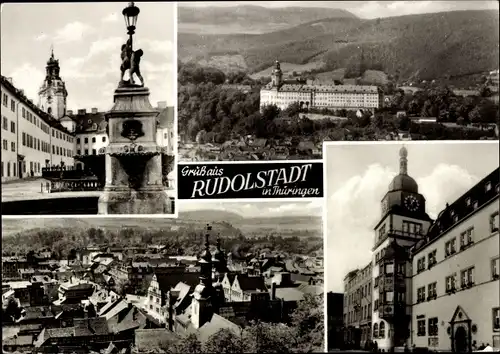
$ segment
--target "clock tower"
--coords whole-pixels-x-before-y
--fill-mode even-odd
[[[408,173],[408,150],[403,146],[399,153],[399,174],[394,177],[390,184],[387,192],[381,202],[381,218],[374,228],[375,234],[375,241],[372,259],[373,294],[372,299],[372,330],[379,349],[389,351],[398,346],[404,346],[410,334],[408,330],[411,318],[409,317],[411,302],[411,274],[409,249],[424,237],[432,221],[425,210],[425,197],[419,193],[418,184]]]
[[[54,54],[52,49],[51,54],[46,66],[46,76],[39,90],[39,102],[38,104],[39,108],[48,113],[58,120],[64,116],[66,112],[66,105],[67,93],[65,83],[60,76],[60,72],[59,61],[54,58]]]

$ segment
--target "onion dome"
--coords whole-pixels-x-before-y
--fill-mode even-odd
[[[394,177],[392,181],[389,186],[389,192],[398,191],[402,191],[414,193],[418,193],[418,185],[414,179],[408,175],[407,170],[407,159],[408,153],[406,148],[402,147],[399,152],[400,158],[400,171],[398,175]]]

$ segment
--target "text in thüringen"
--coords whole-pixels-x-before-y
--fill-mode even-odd
[[[322,178],[318,178],[318,174],[322,176],[322,171],[318,163],[309,163],[246,164],[200,165],[179,165],[179,199],[216,198],[277,198],[306,197],[313,198],[322,197]],[[189,183],[189,189],[186,188]]]

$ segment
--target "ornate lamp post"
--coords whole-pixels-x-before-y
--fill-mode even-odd
[[[134,2],[130,2],[128,6],[127,7],[123,9],[122,14],[123,14],[127,30],[129,35],[130,43],[131,49],[132,47],[132,37],[135,32],[138,16],[140,12],[140,9],[134,5]]]
[[[105,116],[108,124],[109,144],[103,151],[105,155],[105,185],[103,193],[99,199],[98,210],[99,214],[167,214],[173,212],[173,206],[162,181],[162,147],[158,145],[156,138],[157,130],[157,117],[159,112],[153,108],[149,100],[149,89],[145,87],[139,66],[143,51],[139,49],[135,51],[132,48],[132,37],[135,32],[138,15],[140,11],[132,2],[122,11],[129,37],[126,43],[121,46],[121,79],[114,93],[114,103],[111,109]],[[141,85],[134,84],[134,74],[140,79]],[[124,81],[124,73],[129,70],[129,81]]]

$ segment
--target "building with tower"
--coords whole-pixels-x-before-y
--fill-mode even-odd
[[[46,76],[38,92],[38,105],[25,96],[23,89],[15,87],[12,79],[2,76],[1,80],[2,110],[2,181],[6,181],[29,177],[42,177],[42,168],[53,166],[75,166],[83,169],[83,163],[75,159],[74,156],[97,155],[101,149],[108,145],[107,123],[103,113],[96,108],[88,109],[80,109],[75,112],[67,109],[67,92],[66,85],[61,76],[61,67],[52,50],[46,65]],[[155,109],[158,111],[156,139],[158,144],[163,147],[167,155],[173,156],[175,150],[174,127],[174,107],[168,106],[166,102],[160,101]]]
[[[59,60],[55,59],[53,50],[52,49],[51,54],[46,66],[46,76],[38,92],[39,98],[38,107],[43,111],[51,115],[58,120],[65,116],[66,112],[66,100],[68,95],[64,81],[60,78],[60,71]]]
[[[484,342],[500,349],[499,214],[499,168],[495,170],[439,213],[437,220],[432,220],[427,213],[425,197],[419,192],[418,184],[408,173],[408,153],[405,147],[400,149],[399,174],[393,178],[385,195],[381,201],[381,216],[374,229],[375,238],[370,265],[347,275],[345,280],[344,317],[345,337],[359,347],[364,340],[373,341],[381,351],[390,351],[397,347],[412,346],[441,351],[467,352]],[[363,278],[357,275],[362,271],[371,268],[371,314],[367,319],[363,303]],[[363,331],[363,325],[371,319],[371,340]]]
[[[268,105],[275,105],[281,109],[285,109],[293,103],[299,103],[301,107],[308,108],[321,108],[338,109],[357,110],[362,109],[372,111],[377,108],[383,107],[383,93],[381,89],[376,86],[353,85],[316,84],[313,82],[298,79],[290,80],[283,80],[283,74],[279,61],[276,61],[271,76],[271,82],[262,88],[260,92],[260,105],[261,109]]]
[[[372,256],[373,295],[372,300],[372,338],[377,344],[378,348],[387,351],[392,348],[404,346],[408,338],[412,303],[412,288],[410,248],[423,238],[433,221],[426,212],[425,197],[419,193],[417,182],[408,173],[407,149],[403,147],[400,151],[399,173],[392,181],[389,186],[388,191],[381,202],[381,217],[374,229],[375,233],[375,241]]]
[[[30,99],[26,96],[23,90],[16,87],[12,79],[1,76],[2,116],[2,151],[1,158],[2,182],[30,177],[40,177],[42,173],[42,168],[55,165],[73,166],[74,158],[75,152],[74,145],[76,140],[73,132],[69,130],[51,114],[40,108]]]

